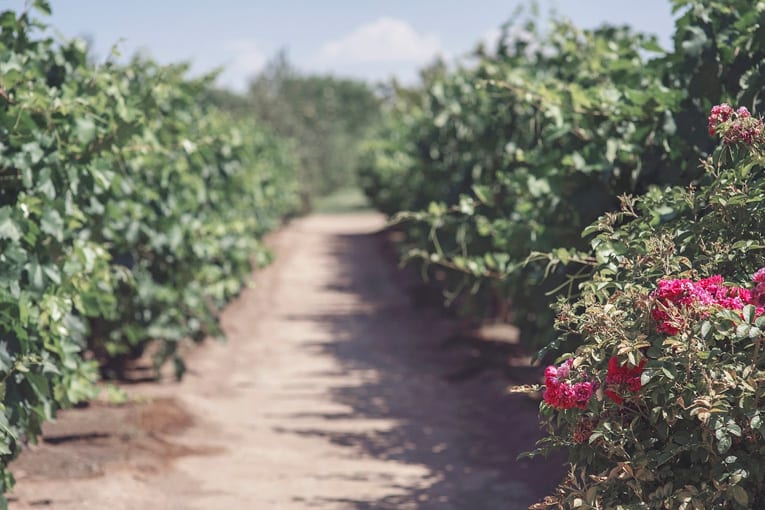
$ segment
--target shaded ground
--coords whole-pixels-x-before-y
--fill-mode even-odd
[[[189,373],[183,383],[141,384],[127,388],[137,401],[121,408],[99,404],[66,413],[46,431],[45,442],[25,453],[14,466],[19,479],[10,508],[101,509],[284,509],[509,510],[525,508],[549,491],[561,472],[560,463],[515,462],[518,453],[532,448],[537,435],[536,402],[504,391],[509,376],[525,383],[530,370],[497,360],[515,351],[502,330],[495,341],[455,338],[454,325],[433,311],[414,308],[394,267],[381,254],[380,217],[371,213],[336,216],[315,216],[297,221],[272,238],[278,262],[256,276],[257,287],[244,293],[223,315],[229,345],[209,344],[192,352]]]

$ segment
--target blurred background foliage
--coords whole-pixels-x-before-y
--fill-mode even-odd
[[[602,214],[616,209],[620,193],[642,194],[653,188],[698,183],[700,162],[715,146],[705,127],[710,106],[725,101],[762,113],[765,82],[765,30],[763,2],[738,1],[674,0],[676,22],[673,47],[665,51],[654,37],[619,25],[584,30],[561,18],[542,25],[534,14],[520,14],[503,26],[503,34],[495,48],[484,44],[454,68],[437,64],[423,71],[420,86],[391,87],[377,134],[367,141],[359,163],[360,181],[373,204],[397,222],[407,236],[402,248],[404,258],[421,267],[424,276],[438,280],[450,302],[470,321],[494,320],[511,321],[521,327],[526,344],[537,349],[556,344],[551,304],[559,294],[571,298],[589,273],[588,240],[581,231]],[[655,210],[657,218],[672,214],[671,209]]]
[[[310,208],[316,198],[344,188],[357,188],[355,176],[361,143],[379,121],[381,113],[381,96],[372,85],[360,80],[324,75],[302,73],[292,65],[286,52],[281,50],[251,82],[248,91],[241,95],[225,90],[211,91],[210,100],[237,117],[253,117],[261,124],[269,127],[280,136],[292,140],[300,162],[303,200],[306,208]]]

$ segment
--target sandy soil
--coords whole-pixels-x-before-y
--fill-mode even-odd
[[[63,413],[57,422],[46,427],[44,442],[29,448],[13,466],[19,482],[11,497],[11,509],[113,510],[272,509],[511,510],[525,508],[551,489],[562,470],[559,462],[514,461],[518,453],[531,449],[538,434],[535,402],[521,395],[507,395],[508,376],[524,383],[534,371],[502,358],[501,342],[454,337],[455,325],[436,311],[415,307],[397,270],[383,254],[382,219],[374,214],[315,216],[296,221],[270,239],[278,262],[255,275],[256,284],[227,309],[223,317],[228,344],[209,343],[190,353],[190,371],[183,382],[142,383],[126,387],[133,401],[124,407],[99,404]]]

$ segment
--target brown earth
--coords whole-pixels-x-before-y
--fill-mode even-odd
[[[185,510],[222,508],[230,510],[269,509],[511,510],[525,508],[548,492],[562,473],[561,462],[515,461],[517,454],[532,448],[538,435],[535,400],[504,391],[511,380],[522,383],[539,376],[501,327],[478,339],[453,335],[456,324],[434,310],[415,307],[402,275],[383,254],[382,218],[372,213],[336,216],[313,216],[295,222],[270,238],[278,262],[255,275],[255,284],[224,312],[223,320],[229,343],[210,342],[189,354],[190,370],[183,382],[142,383],[126,386],[132,402],[121,407],[102,403],[62,413],[58,421],[45,427],[44,441],[28,449],[12,467],[19,481],[11,496],[11,509]]]

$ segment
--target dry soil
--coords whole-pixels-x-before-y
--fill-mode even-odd
[[[58,421],[46,427],[44,441],[28,449],[12,467],[19,481],[12,495],[11,509],[111,510],[272,509],[511,510],[525,508],[549,491],[561,472],[560,462],[516,461],[518,453],[532,448],[539,433],[536,417],[537,403],[524,396],[507,394],[508,376],[526,378],[539,372],[499,358],[491,343],[455,338],[455,323],[434,310],[417,307],[393,263],[384,255],[383,218],[373,214],[311,216],[294,222],[269,238],[278,262],[254,275],[254,285],[227,309],[222,318],[229,340],[225,345],[211,341],[190,353],[189,372],[181,384],[170,381],[126,385],[132,403],[118,406],[101,403],[62,413]]]

